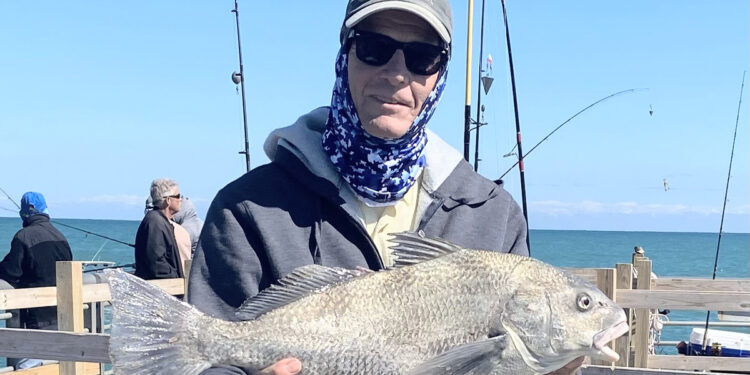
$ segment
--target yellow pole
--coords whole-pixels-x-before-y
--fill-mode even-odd
[[[473,0],[468,0],[468,11],[467,34],[466,74],[465,103],[464,141],[464,157],[466,161],[469,161],[469,154],[471,118],[470,116],[471,102],[471,83],[472,41],[473,17]]]

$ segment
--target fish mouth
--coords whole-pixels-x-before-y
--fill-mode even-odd
[[[614,350],[607,346],[608,343],[624,334],[629,330],[629,326],[625,319],[610,327],[599,332],[594,336],[593,341],[594,357],[614,362],[618,361],[620,357]]]

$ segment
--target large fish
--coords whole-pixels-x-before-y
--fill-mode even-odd
[[[287,356],[298,357],[303,363],[302,375],[388,374],[431,375],[487,374],[502,375],[544,374],[558,369],[574,359],[584,355],[616,361],[619,356],[605,344],[627,331],[625,313],[595,287],[582,279],[532,258],[479,250],[467,250],[441,240],[425,238],[416,234],[398,234],[393,249],[397,262],[393,269],[377,272],[362,269],[350,270],[312,265],[299,268],[240,307],[237,312],[240,322],[228,322],[208,316],[140,279],[120,271],[111,271],[108,276],[113,299],[113,322],[110,341],[110,354],[115,374],[197,374],[214,364],[228,364],[254,369],[261,369]]]

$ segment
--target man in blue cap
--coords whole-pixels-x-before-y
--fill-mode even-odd
[[[49,214],[44,196],[40,193],[34,192],[27,192],[22,196],[19,214],[23,221],[23,228],[16,233],[11,242],[11,250],[0,263],[0,279],[4,280],[15,288],[29,288],[53,286],[56,284],[56,261],[72,261],[72,253],[67,239],[50,222]],[[36,329],[57,330],[57,312],[55,307],[45,307],[21,311],[21,320],[27,329]],[[16,366],[21,368],[26,361],[22,361]]]

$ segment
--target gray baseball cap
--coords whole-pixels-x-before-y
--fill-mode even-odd
[[[375,13],[386,10],[400,10],[412,13],[422,18],[432,26],[438,34],[446,43],[450,44],[452,32],[452,18],[449,0],[350,0],[347,6],[345,19],[341,29],[340,38],[342,42],[351,28],[367,17]]]

